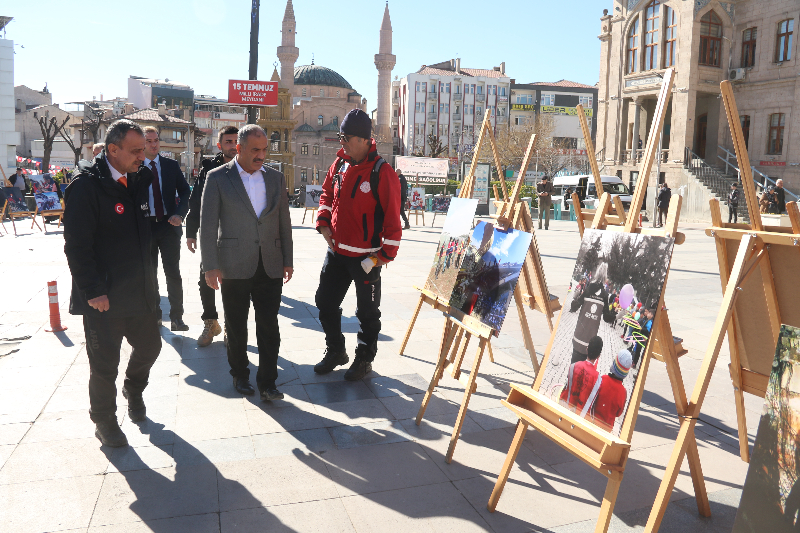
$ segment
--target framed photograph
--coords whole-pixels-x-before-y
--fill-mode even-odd
[[[431,269],[424,288],[431,291],[444,300],[449,302],[455,282],[469,242],[472,224],[477,206],[478,201],[474,199],[453,198],[449,203],[449,207],[437,247]]]
[[[425,191],[424,187],[412,187],[408,196],[408,199],[410,203],[410,210],[425,210]]]
[[[321,197],[323,190],[321,185],[306,185],[305,206],[307,208],[319,208],[319,201]]]
[[[62,208],[59,198],[56,192],[43,192],[34,194],[37,207],[40,212],[45,211],[61,210]]]
[[[432,198],[432,211],[440,213],[447,213],[452,199],[448,196],[437,196]]]
[[[474,317],[499,332],[503,323],[526,256],[532,239],[532,234],[512,229],[504,231],[481,220],[472,232],[460,265],[450,300],[450,305]]]
[[[559,403],[615,436],[619,436],[641,363],[659,312],[658,308],[668,271],[674,244],[674,238],[587,229],[584,234],[557,331],[545,368],[539,392]]]
[[[800,328],[782,325],[780,331],[755,442],[733,529],[734,533],[753,533],[767,531],[774,533],[788,533],[797,531],[800,527]]]
[[[29,212],[27,204],[21,191],[15,187],[8,187],[3,189],[9,205],[9,210],[13,212]]]
[[[33,174],[28,177],[30,181],[33,195],[43,192],[57,192],[57,185],[56,183],[49,174]]]

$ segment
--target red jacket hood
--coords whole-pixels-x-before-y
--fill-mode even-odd
[[[361,163],[373,161],[377,156],[377,144],[374,138],[370,140],[370,146],[366,158]],[[340,148],[336,156],[343,159],[352,165],[356,164],[352,159],[352,158],[346,155],[343,148]]]

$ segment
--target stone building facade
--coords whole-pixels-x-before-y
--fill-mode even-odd
[[[797,28],[800,6],[796,0],[745,0],[730,2],[703,0],[688,2],[677,0],[614,0],[612,12],[606,10],[601,18],[601,49],[596,144],[604,174],[616,174],[632,186],[638,181],[638,163],[650,128],[663,75],[667,68],[675,68],[675,83],[664,126],[659,163],[649,177],[650,192],[660,179],[684,194],[684,220],[707,220],[710,191],[700,184],[685,167],[688,159],[718,168],[720,173],[735,176],[737,171],[723,159],[736,163],[726,151],[732,152],[729,130],[719,87],[721,81],[732,78],[741,120],[745,127],[751,164],[764,175],[774,179],[783,178],[788,190],[800,190],[800,116],[796,109],[799,95]]]
[[[257,124],[263,128],[270,140],[268,154],[265,164],[280,171],[284,174],[289,191],[293,193],[295,186],[295,154],[292,141],[292,133],[297,123],[291,118],[291,95],[289,89],[283,86],[276,68],[270,81],[278,81],[279,85],[278,98],[278,105],[274,107],[258,107],[258,113]]]

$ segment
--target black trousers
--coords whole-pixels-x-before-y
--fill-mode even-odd
[[[406,226],[409,225],[409,221],[406,212],[406,207],[407,199],[408,198],[405,197],[401,198],[400,215]]]
[[[270,278],[266,273],[259,252],[259,263],[255,275],[248,279],[222,279],[221,288],[228,343],[227,352],[231,375],[238,378],[249,378],[250,371],[247,353],[248,337],[247,323],[251,298],[255,312],[256,332],[259,360],[256,382],[261,391],[268,385],[274,385],[278,375],[277,364],[280,345],[280,335],[278,321],[283,282],[282,278]]]
[[[166,219],[159,222],[152,222],[152,239],[151,250],[153,267],[158,270],[158,256],[160,252],[167,283],[167,290],[170,307],[170,320],[182,318],[184,312],[182,280],[179,267],[182,231],[180,227],[171,225]],[[158,291],[158,278],[156,274],[156,286]]]
[[[666,221],[668,214],[668,208],[664,207],[666,208],[659,207],[658,210],[658,226],[662,226],[664,221]]]
[[[737,208],[738,210],[738,205],[733,205],[729,204],[728,206],[729,216],[728,222],[731,223],[731,222],[736,223],[738,222],[738,215]]]
[[[106,312],[99,315],[84,315],[83,319],[90,370],[89,388],[90,404],[90,416],[93,422],[104,421],[115,417],[117,392],[115,383],[118,373],[122,338],[126,339],[133,349],[125,374],[124,386],[131,392],[140,394],[148,384],[150,370],[159,355],[162,343],[156,313],[124,318],[109,317]]]
[[[361,327],[357,335],[358,343],[356,355],[367,361],[373,361],[377,352],[377,343],[381,326],[380,317],[381,281],[380,277],[381,267],[374,267],[368,275],[359,263],[368,256],[350,257],[335,253],[329,248],[327,252],[320,276],[320,281],[315,299],[319,314],[319,319],[326,336],[326,343],[329,348],[340,350],[345,348],[345,341],[341,328],[341,320],[342,310],[340,306],[351,284],[355,282],[357,303],[356,314]]]
[[[202,320],[209,320],[211,319],[218,320],[218,313],[216,307],[215,290],[209,287],[205,279],[205,274],[201,268],[199,281],[198,283],[200,296],[203,309],[203,313],[201,317]]]

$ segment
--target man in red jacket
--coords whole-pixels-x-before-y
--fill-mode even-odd
[[[320,282],[316,295],[316,305],[319,310],[319,320],[325,333],[327,347],[322,361],[313,367],[317,374],[327,374],[336,367],[349,362],[341,327],[341,304],[351,284],[355,282],[357,303],[356,314],[360,324],[354,362],[344,376],[349,381],[359,380],[372,370],[380,329],[381,267],[396,257],[402,234],[400,219],[400,183],[395,171],[377,153],[377,145],[371,137],[371,120],[367,114],[356,108],[345,116],[340,126],[339,140],[342,147],[326,175],[320,200],[316,228],[329,245],[320,276]]]

